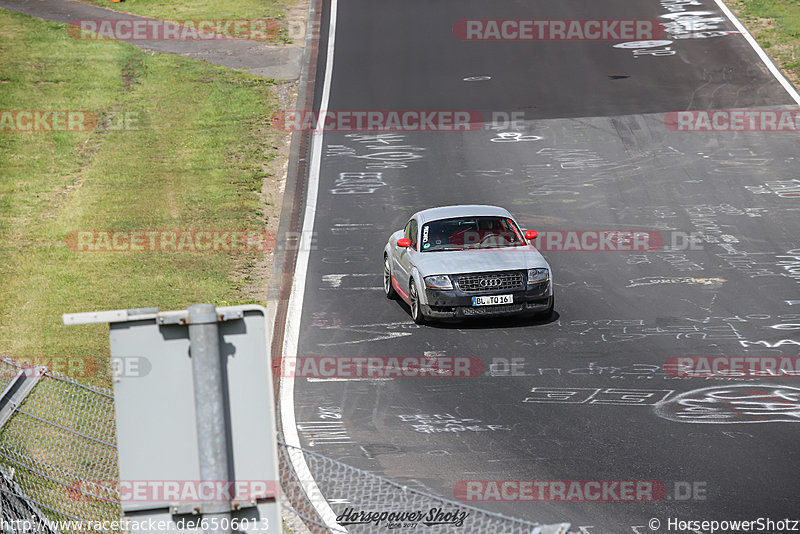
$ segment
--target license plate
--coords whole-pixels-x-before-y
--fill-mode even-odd
[[[478,296],[472,297],[472,305],[475,306],[502,305],[505,304],[513,304],[513,295],[492,295],[490,296]]]

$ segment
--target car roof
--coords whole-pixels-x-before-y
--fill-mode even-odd
[[[434,220],[470,216],[494,216],[509,217],[513,218],[509,212],[505,209],[500,207],[487,205],[452,205],[427,209],[416,213],[421,223],[425,223]]]

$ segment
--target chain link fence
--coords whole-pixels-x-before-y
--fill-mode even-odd
[[[11,360],[0,360],[0,388],[4,393],[0,403],[0,501],[3,519],[2,530],[7,534],[61,534],[53,523],[73,520],[83,523],[82,532],[103,532],[101,525],[120,520],[122,512],[118,487],[117,453],[113,395],[110,391],[81,384],[50,370],[23,366]],[[348,495],[347,507],[368,512],[426,512],[432,508],[459,510],[467,514],[462,527],[437,525],[430,531],[443,532],[509,534],[564,534],[570,525],[543,526],[493,513],[402,486],[386,479],[315,453],[278,441],[283,512],[283,533],[299,534],[349,532],[356,534],[387,531],[386,522],[347,526],[347,530],[332,528],[325,524],[308,494],[309,481],[324,485],[325,494]],[[301,480],[294,468],[299,457],[308,467],[312,480]],[[21,384],[28,388],[27,394],[19,395]]]
[[[12,360],[0,360],[0,386],[4,392],[17,386],[17,376],[36,383],[19,404],[6,396],[2,399],[12,413],[0,430],[0,465],[3,469],[3,515],[9,519],[24,520],[34,518],[40,532],[53,531],[44,522],[76,520],[87,522],[87,531],[92,531],[91,524],[98,521],[118,519],[121,511],[114,481],[118,479],[113,396],[109,391],[84,385],[43,368],[24,366]]]
[[[542,525],[483,510],[400,485],[387,479],[329,458],[323,455],[279,442],[279,453],[282,489],[287,504],[284,515],[288,526],[304,523],[306,530],[289,530],[285,532],[310,532],[314,534],[331,532],[361,534],[388,531],[388,519],[361,525],[348,525],[346,529],[331,528],[321,523],[303,482],[312,482],[321,486],[326,495],[347,495],[347,503],[338,504],[335,513],[340,514],[347,509],[358,511],[384,513],[399,513],[420,512],[426,515],[433,507],[449,513],[455,511],[466,514],[461,525],[435,525],[427,530],[438,533],[547,534],[567,534],[570,524]],[[312,476],[312,480],[304,481],[295,473],[291,456],[302,455]],[[418,525],[411,521],[407,527],[395,526],[391,531],[399,532],[418,531]]]

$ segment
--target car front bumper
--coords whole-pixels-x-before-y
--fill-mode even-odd
[[[473,317],[520,315],[529,314],[538,314],[546,311],[551,307],[553,298],[549,281],[541,283],[533,284],[528,288],[513,290],[504,290],[475,293],[467,293],[455,287],[450,290],[438,290],[426,289],[427,304],[421,305],[424,315],[436,319],[459,319]],[[490,296],[493,295],[513,295],[513,303],[509,304],[482,306],[474,306],[471,299],[475,296]]]

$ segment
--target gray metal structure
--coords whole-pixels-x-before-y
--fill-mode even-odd
[[[225,432],[219,430],[228,428],[228,419],[225,408],[225,396],[222,360],[220,356],[219,333],[215,306],[208,304],[198,304],[188,308],[189,320],[188,328],[190,347],[196,416],[200,479],[205,482],[212,482],[222,480],[231,480],[228,466],[231,459],[228,453],[230,446]],[[207,530],[215,532],[230,532],[231,528],[222,528],[223,525],[230,525],[230,504],[225,502],[209,502],[200,507],[204,515],[219,519]]]
[[[208,305],[196,305],[187,310],[161,312],[151,309],[64,315],[64,324],[109,322],[111,360],[147,359],[148,373],[118,373],[114,385],[122,510],[126,518],[140,522],[150,519],[196,525],[208,532],[281,532],[274,398],[264,309],[256,305],[218,308]],[[228,485],[231,490],[193,498],[189,496],[198,489]],[[251,530],[240,525],[253,525]]]

